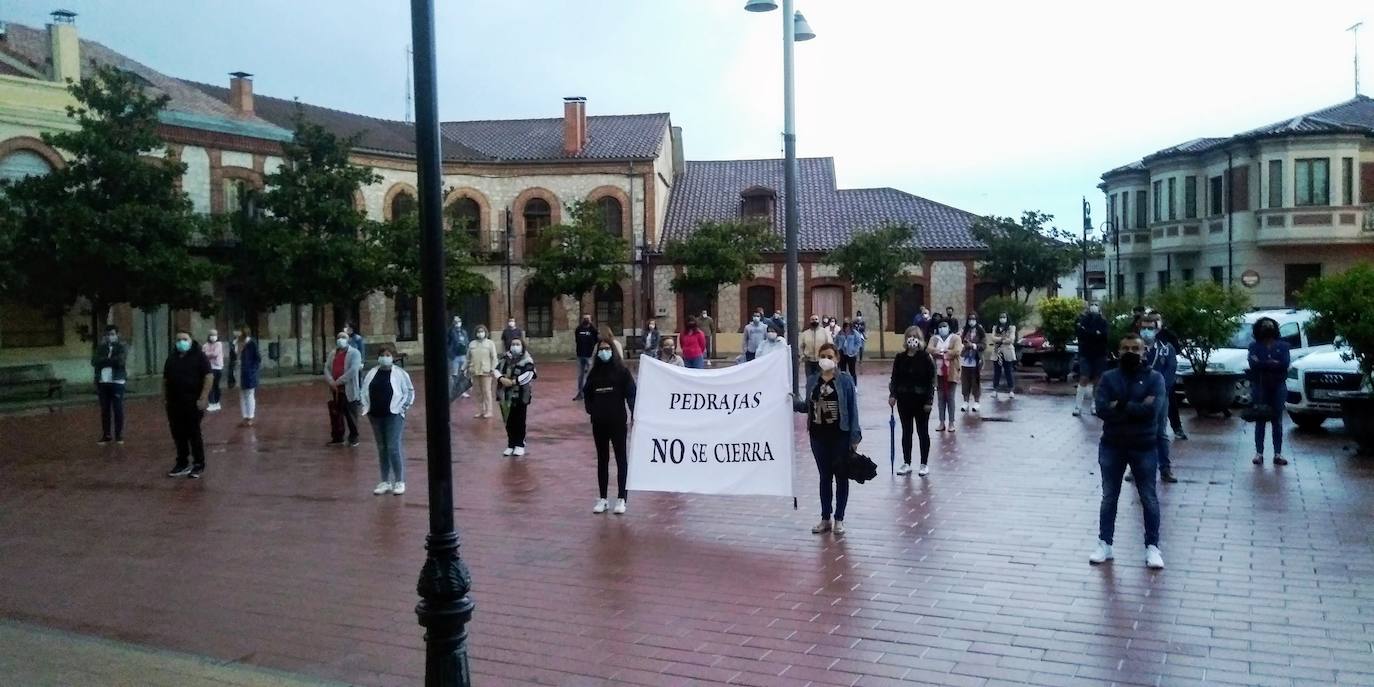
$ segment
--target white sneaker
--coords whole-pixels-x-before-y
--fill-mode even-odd
[[[214,412],[222,410],[221,404],[216,403],[214,404],[210,404],[206,407],[208,412]]]
[[[1009,393],[1009,398],[1013,401],[1016,397],[1016,393],[1013,391]]]
[[[526,450],[524,446],[520,446],[515,448],[513,454],[518,457],[526,455]]]
[[[503,456],[511,456],[515,454],[515,448],[506,448],[502,453]]]
[[[597,500],[592,512],[595,514],[603,514],[608,510],[609,506],[607,499],[602,498]]]
[[[969,408],[968,404],[966,403],[960,405],[960,411],[963,412],[967,412]]]
[[[476,413],[472,416],[475,419],[479,419],[483,417],[483,414],[480,412]]]
[[[466,392],[461,395],[461,398],[471,398],[470,393],[469,393]]]
[[[392,486],[392,493],[395,495],[400,495],[404,494],[406,490],[406,486],[404,482],[395,482]]]
[[[901,476],[909,475],[912,470],[911,465],[905,463],[896,469],[896,475]]]
[[[1076,417],[1081,417],[1081,412],[1080,408],[1076,407],[1075,407],[1073,411],[1073,416]]]
[[[832,529],[832,533],[837,535],[841,535],[845,533],[845,527],[843,521],[835,520]]]
[[[921,465],[917,473],[921,477],[926,477],[929,473],[929,469],[928,465]]]
[[[975,403],[972,404],[971,408],[972,412],[976,412],[975,413],[979,412],[979,404],[975,402]]]
[[[1149,569],[1161,569],[1165,568],[1161,553],[1158,547],[1154,545],[1146,546],[1146,564]]]
[[[612,512],[617,515],[621,515],[625,514],[627,509],[627,505],[625,499],[617,499],[616,504]]]
[[[373,495],[382,495],[392,491],[392,484],[388,482],[380,482],[373,490]]]
[[[1112,546],[1103,541],[1099,540],[1096,550],[1089,556],[1089,563],[1096,565],[1113,559]]]
[[[1000,392],[995,392],[994,395],[994,401],[997,402],[1001,402],[1002,400]]]

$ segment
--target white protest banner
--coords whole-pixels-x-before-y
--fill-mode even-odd
[[[793,496],[793,409],[790,394],[790,353],[784,350],[740,365],[716,369],[685,369],[645,357],[640,358],[638,388],[629,453],[628,488],[632,490],[741,495]]]

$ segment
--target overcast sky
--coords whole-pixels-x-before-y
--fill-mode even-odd
[[[797,118],[800,155],[834,157],[842,187],[891,186],[977,213],[1014,215],[1027,208],[1052,212],[1061,228],[1080,230],[1080,197],[1088,196],[1096,224],[1105,220],[1097,184],[1101,172],[1167,146],[1201,136],[1227,135],[1347,100],[1353,95],[1351,23],[1374,16],[1374,4],[1352,0],[1153,1],[1148,3],[987,1],[962,3],[909,0],[797,0],[819,37],[797,46]],[[587,96],[589,114],[668,112],[683,131],[689,160],[781,156],[781,12],[745,13],[742,0],[438,0],[439,109],[443,120],[561,116],[562,96]],[[79,32],[169,75],[224,84],[230,71],[254,72],[257,92],[380,117],[403,118],[409,3],[402,0],[0,0],[0,18],[40,26],[56,6],[75,10]],[[1364,93],[1374,90],[1373,20],[1359,38],[1366,66]]]

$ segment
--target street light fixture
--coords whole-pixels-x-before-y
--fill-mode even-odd
[[[792,355],[796,355],[798,348],[799,305],[798,300],[798,212],[797,189],[799,185],[796,154],[794,64],[793,50],[795,42],[813,39],[816,34],[802,15],[794,10],[793,0],[782,0],[783,35],[784,97],[784,227],[786,251],[786,279],[787,339]],[[778,9],[778,4],[772,0],[747,0],[744,10],[755,12],[764,12]],[[793,360],[791,380],[793,395],[799,393],[799,379],[796,361]]]

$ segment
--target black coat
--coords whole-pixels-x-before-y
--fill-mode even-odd
[[[627,368],[621,363],[596,360],[586,380],[582,390],[585,408],[592,421],[598,423],[606,422],[624,424],[627,419],[626,408],[633,412],[637,390],[634,378]]]

